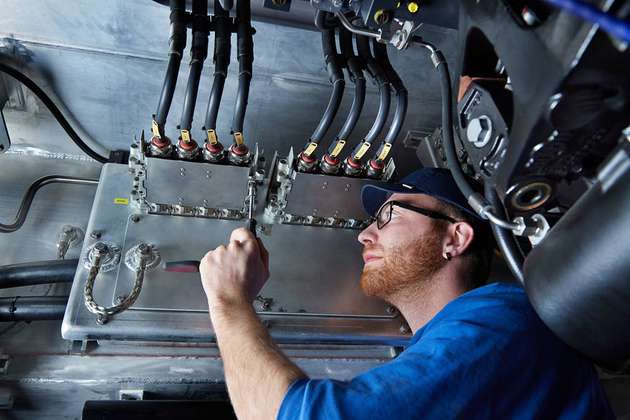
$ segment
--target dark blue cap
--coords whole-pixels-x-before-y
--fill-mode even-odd
[[[363,207],[373,217],[378,210],[391,194],[396,193],[410,194],[419,193],[428,195],[452,205],[465,212],[480,219],[473,209],[468,205],[467,201],[459,189],[449,170],[440,168],[422,168],[411,173],[401,180],[401,183],[382,186],[372,185],[366,184],[361,191]]]

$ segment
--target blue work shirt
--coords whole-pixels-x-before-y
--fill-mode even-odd
[[[469,418],[502,419],[538,418],[545,419],[606,419],[614,417],[592,364],[562,342],[542,323],[531,306],[523,289],[516,285],[495,283],[467,292],[448,304],[410,340],[410,345],[393,361],[370,370],[347,382],[325,379],[301,379],[291,385],[280,407],[278,419],[408,419],[413,418],[432,419]]]

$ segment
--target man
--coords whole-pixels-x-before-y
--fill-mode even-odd
[[[488,250],[481,222],[467,205],[448,172],[440,169],[422,169],[406,177],[401,184],[384,189],[373,186],[363,187],[362,198],[364,206],[377,220],[360,234],[365,264],[360,285],[367,295],[379,297],[396,306],[415,333],[407,348],[394,360],[360,375],[349,382],[310,379],[275,346],[253,310],[251,302],[268,278],[268,255],[263,245],[244,229],[234,231],[227,246],[221,246],[205,255],[201,265],[202,282],[208,298],[209,312],[223,360],[227,386],[235,412],[242,419],[301,419],[378,418],[386,419],[433,418],[612,418],[612,414],[592,365],[561,342],[543,325],[530,306],[522,289],[515,285],[495,284],[479,287],[486,279]]]

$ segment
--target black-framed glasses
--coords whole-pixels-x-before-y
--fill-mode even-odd
[[[432,210],[413,206],[409,204],[397,201],[389,201],[382,205],[382,206],[376,214],[375,219],[379,230],[388,224],[391,220],[393,209],[396,206],[418,213],[431,218],[445,220],[452,223],[456,223],[458,221],[445,214]]]

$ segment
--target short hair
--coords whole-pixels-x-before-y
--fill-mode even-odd
[[[466,289],[471,290],[484,285],[488,281],[493,253],[495,246],[494,238],[488,222],[483,221],[456,207],[450,204],[438,199],[439,205],[439,210],[459,221],[462,221],[468,224],[473,228],[474,234],[473,240],[465,251],[461,256],[469,259],[471,267],[471,275],[467,278]]]

